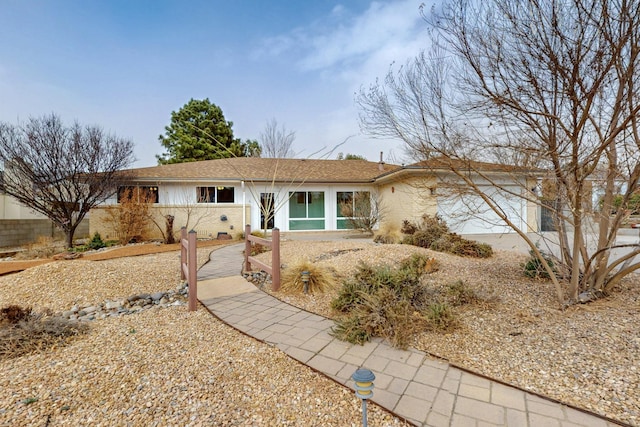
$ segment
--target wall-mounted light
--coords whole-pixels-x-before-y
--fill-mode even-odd
[[[221,215],[220,218],[221,222],[222,220],[223,222],[228,220],[227,216],[225,215]]]

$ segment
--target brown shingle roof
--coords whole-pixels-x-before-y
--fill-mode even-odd
[[[410,168],[417,168],[449,170],[453,168],[457,170],[471,171],[494,172],[525,173],[537,173],[544,172],[544,170],[535,168],[529,168],[511,165],[476,161],[457,159],[453,159],[439,156],[407,166]]]
[[[371,182],[378,176],[400,168],[399,166],[359,160],[336,160],[249,158],[239,158],[219,159],[133,169],[129,170],[134,179],[145,181],[169,181],[208,180],[212,181],[231,180],[240,180],[273,182],[343,183]]]

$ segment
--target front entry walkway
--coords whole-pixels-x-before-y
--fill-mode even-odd
[[[463,371],[412,348],[406,351],[395,349],[379,338],[362,346],[346,343],[329,336],[333,321],[289,305],[259,290],[241,276],[243,245],[232,245],[213,251],[211,261],[201,268],[198,274],[198,295],[201,302],[215,315],[229,325],[257,339],[275,346],[293,358],[328,376],[337,382],[353,389],[353,381],[349,378],[360,366],[369,369],[376,375],[373,402],[419,426],[512,426],[601,427],[618,425],[612,422],[500,383]]]

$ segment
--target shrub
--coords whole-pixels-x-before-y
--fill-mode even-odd
[[[431,217],[427,215],[423,215],[421,224],[412,223],[406,220],[403,223],[403,233],[406,234],[403,243],[426,248],[430,248],[433,242],[434,242],[443,236],[449,233],[449,229],[445,222],[438,216]]]
[[[95,250],[103,248],[107,246],[105,242],[102,240],[101,235],[97,232],[96,232],[91,240],[88,244],[87,246],[91,249]]]
[[[251,256],[255,256],[268,251],[270,249],[266,246],[258,243],[252,242],[251,245]],[[257,230],[255,230],[250,233],[253,236],[265,239],[265,233],[261,231]]]
[[[429,325],[432,329],[440,331],[446,331],[451,329],[456,326],[457,321],[454,313],[450,306],[446,303],[437,302],[432,304],[428,307],[427,316],[429,321]]]
[[[282,284],[280,289],[286,293],[302,293],[304,289],[304,283],[302,280],[302,272],[305,271],[309,272],[308,292],[311,294],[324,292],[336,286],[335,278],[331,272],[324,268],[308,261],[301,261],[284,269],[281,279]]]
[[[125,245],[131,242],[134,238],[137,240],[144,240],[152,221],[152,215],[151,208],[156,198],[153,193],[144,189],[136,187],[123,187],[119,192],[119,201],[118,205],[109,206],[105,208],[106,215],[105,222],[111,226],[120,244]]]
[[[544,267],[541,261],[535,254],[532,249],[529,251],[530,257],[523,266],[523,271],[524,275],[531,278],[540,279],[550,279],[550,275]],[[543,258],[549,265],[554,272],[556,271],[554,262],[550,255],[542,253]]]
[[[438,216],[431,217],[424,215],[420,224],[414,224],[406,220],[403,223],[403,232],[407,232],[403,240],[403,243],[461,256],[481,258],[487,258],[493,256],[493,251],[490,245],[465,239],[455,233],[451,233],[445,222]]]
[[[462,305],[476,303],[481,300],[473,289],[469,288],[467,284],[461,280],[457,280],[457,281],[446,286],[446,298],[452,306],[460,306]]]
[[[433,292],[421,283],[421,278],[431,261],[427,256],[415,254],[401,262],[397,269],[386,265],[374,267],[364,263],[359,264],[353,279],[345,281],[337,296],[331,303],[332,308],[341,314],[335,322],[335,326],[332,330],[333,335],[345,341],[361,344],[375,336],[381,336],[397,347],[404,348],[409,344],[415,332],[426,327],[427,317],[421,313],[432,303],[434,296]]]

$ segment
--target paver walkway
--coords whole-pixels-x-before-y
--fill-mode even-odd
[[[463,371],[414,349],[404,351],[395,349],[378,338],[362,346],[342,342],[328,335],[333,322],[282,302],[257,288],[241,276],[243,245],[232,245],[213,251],[211,261],[201,268],[198,274],[198,298],[212,313],[233,327],[257,339],[272,344],[293,358],[313,368],[340,383],[353,389],[353,382],[350,378],[357,368],[364,367],[375,373],[373,402],[420,426],[468,426],[593,427],[618,425],[596,416],[582,412],[523,391]]]

